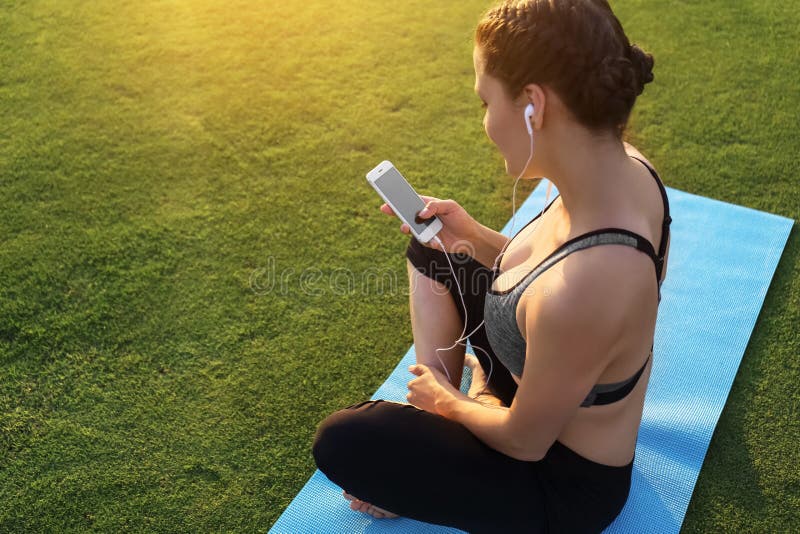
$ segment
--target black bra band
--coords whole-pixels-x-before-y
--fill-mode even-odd
[[[632,391],[645,369],[650,358],[649,354],[643,366],[631,377],[623,382],[612,384],[595,386],[580,406],[582,407],[610,404],[622,399]]]

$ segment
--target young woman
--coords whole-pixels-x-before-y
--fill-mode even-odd
[[[653,355],[653,339],[669,240],[669,209],[663,183],[643,156],[620,139],[636,98],[652,78],[653,58],[631,43],[605,0],[529,0],[503,3],[487,12],[477,26],[473,58],[477,93],[485,105],[485,131],[504,156],[508,174],[528,178],[547,176],[560,194],[510,239],[474,221],[456,201],[428,198],[420,217],[438,216],[445,225],[439,236],[460,284],[456,284],[445,254],[437,244],[422,245],[412,238],[407,250],[411,316],[417,359],[405,404],[379,400],[359,403],[333,413],[320,424],[312,450],[319,469],[343,489],[353,508],[378,517],[403,516],[473,532],[599,532],[620,513],[628,496],[634,452]],[[467,396],[458,391],[464,364],[473,368],[472,386]],[[463,344],[451,348],[465,329],[478,357],[465,354]]]

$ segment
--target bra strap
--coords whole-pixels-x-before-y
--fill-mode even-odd
[[[643,365],[633,376],[626,380],[620,382],[608,384],[599,384],[593,387],[589,394],[582,403],[581,407],[610,404],[622,399],[632,391],[645,369],[652,353],[652,349]]]
[[[672,221],[670,214],[668,198],[663,183],[655,170],[645,161],[631,154],[630,157],[637,160],[645,166],[656,181],[662,197],[664,212],[664,218],[662,224],[662,232],[657,254],[655,259],[656,265],[657,279],[661,281],[661,276],[666,253],[666,249],[670,225]]]

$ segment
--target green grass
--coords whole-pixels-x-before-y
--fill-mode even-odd
[[[0,2],[0,522],[0,531],[121,530],[267,531],[315,468],[309,449],[316,424],[333,410],[370,397],[412,341],[404,285],[404,239],[394,222],[377,213],[378,201],[363,175],[383,158],[392,159],[421,192],[456,198],[483,223],[499,228],[510,215],[510,179],[504,175],[501,158],[482,131],[480,102],[472,93],[471,33],[486,2],[381,2],[268,1],[76,2]],[[800,11],[792,3],[714,0],[691,2],[625,0],[614,5],[631,38],[656,55],[656,78],[638,102],[630,132],[633,142],[651,158],[670,187],[799,219],[800,209],[797,120]],[[800,295],[800,238],[795,230],[790,237],[705,461],[685,522],[685,532],[782,532],[800,526],[800,478],[797,467]],[[400,284],[398,291],[348,291],[342,271],[386,273]],[[284,274],[284,285],[270,288],[270,271]]]

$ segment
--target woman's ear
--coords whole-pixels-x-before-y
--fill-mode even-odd
[[[523,102],[523,107],[524,106],[530,103],[534,106],[534,114],[532,118],[532,125],[535,131],[541,129],[543,124],[547,98],[544,89],[538,84],[529,84],[524,87],[525,102]]]

